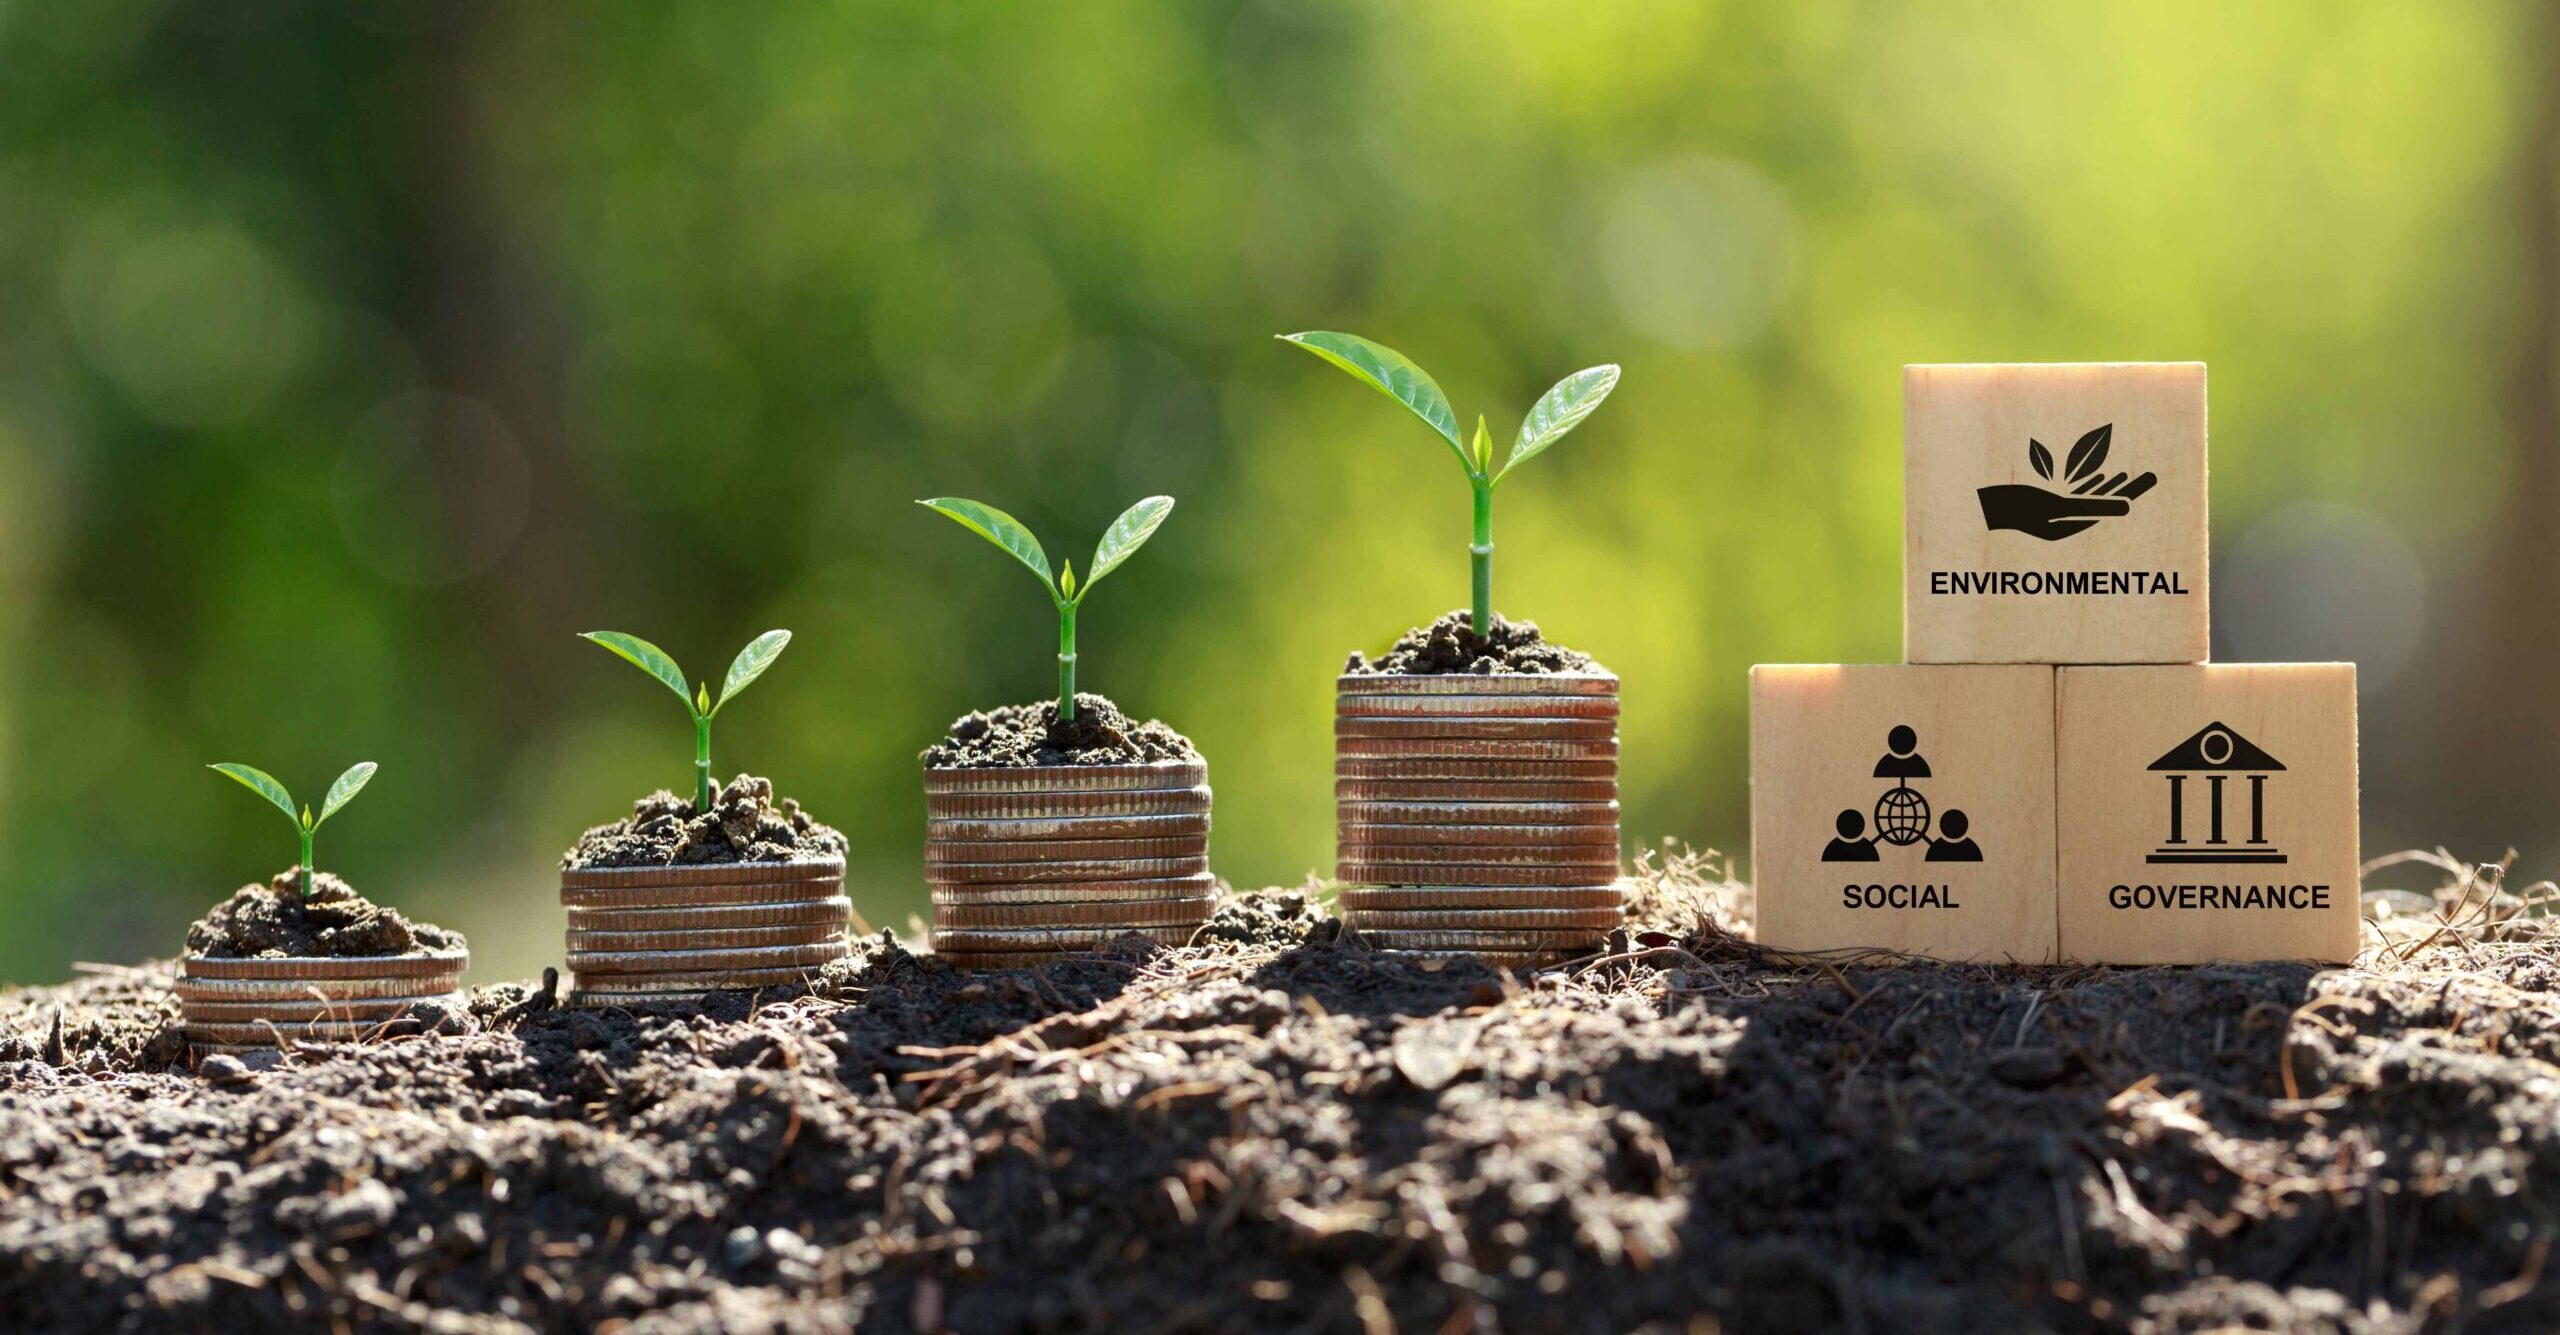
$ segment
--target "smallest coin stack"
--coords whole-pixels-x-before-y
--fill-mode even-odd
[[[924,772],[929,815],[925,871],[933,902],[931,940],[936,953],[966,967],[1005,968],[1039,965],[1135,932],[1169,947],[1186,944],[1210,911],[1215,885],[1208,858],[1211,799],[1203,760],[1139,764],[994,768],[933,767]]]
[[[394,1033],[404,1019],[447,1022],[467,1014],[468,1004],[460,988],[469,952],[369,957],[277,956],[233,958],[186,955],[173,988],[180,1002],[186,1037],[197,1055],[252,1053],[307,1042],[360,1042]]]
[[[686,864],[659,867],[562,869],[561,898],[567,912],[567,962],[574,978],[569,1003],[577,1006],[660,1005],[697,1000],[710,992],[805,983],[827,963],[847,957],[850,903],[843,893],[844,859]]]
[[[1380,947],[1432,953],[1466,953],[1497,965],[1535,966],[1594,949],[1625,916],[1619,879],[1618,678],[1598,671],[1548,674],[1347,674],[1337,680],[1338,877],[1343,924]]]

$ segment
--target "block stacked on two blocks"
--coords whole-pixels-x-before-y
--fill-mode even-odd
[[[2192,362],[2153,364],[1917,366],[1906,369],[1905,665],[1757,667],[1752,671],[1753,832],[1760,940],[1787,950],[1881,947],[1947,959],[2140,963],[2266,958],[2346,959],[2357,946],[2356,758],[2352,664],[2209,665],[2205,368]]]

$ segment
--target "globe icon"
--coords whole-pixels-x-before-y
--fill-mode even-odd
[[[1907,786],[1897,786],[1880,796],[1874,812],[1875,827],[1879,837],[1891,844],[1905,846],[1920,842],[1926,837],[1930,820],[1929,806],[1918,792]]]

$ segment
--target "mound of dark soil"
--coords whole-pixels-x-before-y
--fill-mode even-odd
[[[1168,952],[1135,940],[1038,971],[968,974],[879,939],[809,990],[724,995],[697,1013],[565,1012],[538,986],[480,989],[481,1033],[305,1051],[275,1064],[174,1066],[165,966],[0,995],[0,1329],[260,1330],[999,1331],[2542,1331],[2560,1326],[2552,1187],[2560,1171],[2560,925],[2453,894],[2356,968],[2267,965],[2117,970],[1912,966],[1872,959],[1782,968],[1731,936],[1736,890],[1684,863],[1647,873],[1637,930],[1602,959],[1525,978],[1371,951],[1289,896],[1252,895],[1219,909],[1215,941]]]
[[[1354,651],[1345,665],[1344,675],[1383,674],[1410,675],[1575,673],[1605,671],[1588,654],[1545,642],[1535,622],[1507,620],[1496,612],[1491,636],[1476,635],[1469,610],[1461,609],[1445,614],[1428,627],[1409,630],[1376,660]]]
[[[454,951],[466,945],[461,934],[431,925],[412,922],[396,910],[371,903],[334,874],[314,872],[310,897],[302,895],[298,870],[287,870],[266,883],[244,886],[188,929],[185,948],[191,953],[217,958],[276,956],[368,958]]]
[[[710,812],[698,812],[694,802],[663,789],[636,802],[632,816],[587,831],[561,861],[565,868],[610,868],[755,861],[819,861],[844,857],[848,844],[843,834],[809,817],[792,798],[775,802],[770,780],[742,773],[718,791]]]
[[[934,768],[1003,768],[1073,765],[1112,765],[1199,760],[1200,754],[1187,738],[1159,721],[1134,722],[1105,696],[1078,692],[1074,719],[1060,722],[1055,701],[1002,707],[994,711],[964,715],[951,725],[944,738],[921,754],[926,766]]]

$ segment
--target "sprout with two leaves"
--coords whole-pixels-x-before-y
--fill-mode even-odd
[[[1069,561],[1054,576],[1042,546],[1028,528],[1005,512],[972,500],[953,498],[922,499],[919,504],[939,512],[1012,555],[1039,578],[1059,616],[1059,687],[1058,718],[1063,722],[1075,718],[1076,672],[1076,617],[1084,596],[1099,582],[1136,552],[1152,535],[1174,507],[1173,497],[1155,496],[1141,500],[1121,514],[1101,536],[1084,581],[1080,586]]]
[[[1395,350],[1351,334],[1320,331],[1277,336],[1318,356],[1403,405],[1441,436],[1455,453],[1471,484],[1474,500],[1472,561],[1472,627],[1479,637],[1489,634],[1491,623],[1491,509],[1494,490],[1516,467],[1546,450],[1590,415],[1617,385],[1621,369],[1614,364],[1591,367],[1572,374],[1549,389],[1525,416],[1511,449],[1498,470],[1494,466],[1492,439],[1480,414],[1471,445],[1462,440],[1458,420],[1444,393],[1427,372]]]
[[[370,761],[358,763],[341,774],[331,786],[316,818],[307,804],[298,805],[281,783],[260,769],[233,762],[221,762],[209,766],[263,796],[284,813],[299,835],[299,890],[306,900],[311,896],[314,866],[313,849],[315,831],[360,791],[375,773],[378,765]]]
[[[713,791],[710,750],[710,724],[724,706],[765,671],[791,641],[790,631],[775,629],[758,636],[740,651],[727,670],[722,690],[715,702],[704,682],[688,690],[685,674],[672,657],[651,643],[628,634],[609,631],[581,633],[580,637],[594,642],[635,665],[671,689],[683,703],[695,726],[696,812],[710,811]]]

